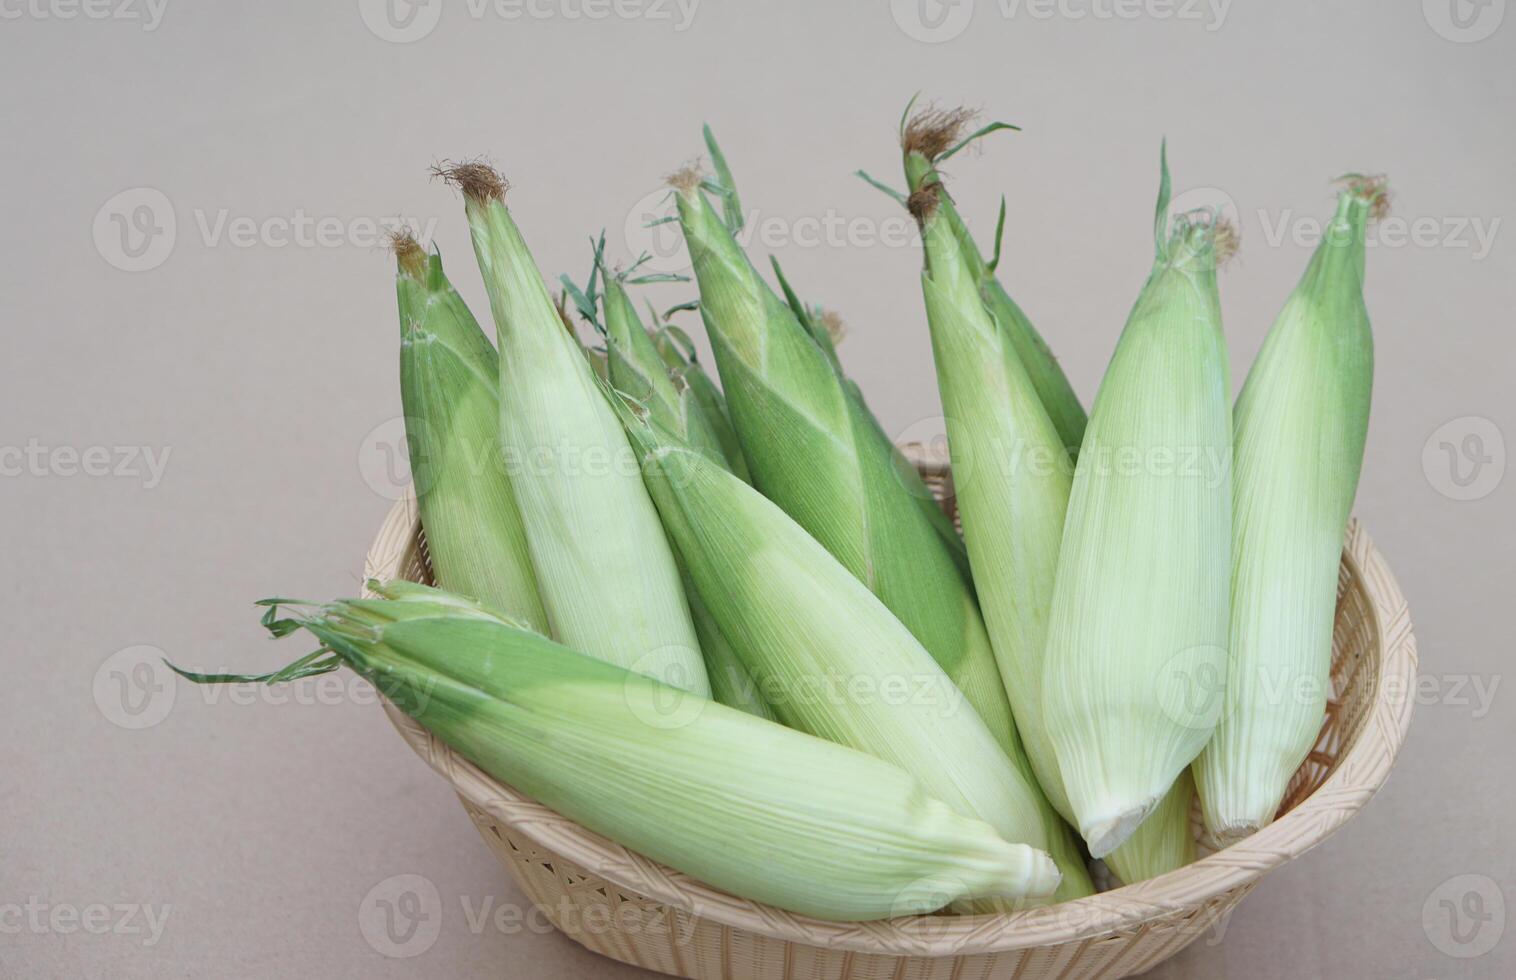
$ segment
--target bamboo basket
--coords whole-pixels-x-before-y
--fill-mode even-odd
[[[1328,711],[1315,747],[1295,775],[1275,822],[1247,839],[1158,878],[1073,901],[1009,915],[912,917],[865,923],[835,923],[800,916],[726,894],[586,830],[483,773],[387,702],[384,709],[410,746],[451,784],[484,840],[526,894],[563,933],[592,951],[641,968],[695,980],[981,980],[1021,978],[1119,978],[1143,972],[1180,951],[1227,915],[1265,873],[1320,843],[1362,807],[1386,780],[1409,726],[1417,651],[1406,601],[1384,560],[1356,519],[1347,529],[1340,572]],[[389,513],[366,559],[365,578],[433,581],[414,497],[408,494]],[[907,448],[935,495],[954,513],[949,468]]]

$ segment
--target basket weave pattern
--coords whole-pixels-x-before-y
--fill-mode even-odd
[[[1347,529],[1340,573],[1328,712],[1315,747],[1294,776],[1276,822],[1242,841],[1159,878],[1054,906],[999,916],[922,916],[867,923],[833,923],[800,916],[738,898],[637,855],[585,829],[486,775],[391,705],[384,708],[409,745],[452,784],[484,840],[533,903],[567,935],[596,953],[654,971],[699,980],[1008,980],[1012,978],[1118,978],[1142,972],[1183,949],[1231,910],[1266,872],[1318,844],[1364,805],[1387,778],[1409,723],[1417,655],[1408,609],[1396,581],[1356,520]],[[414,497],[408,496],[393,507],[368,555],[364,577],[433,582]],[[953,512],[951,478],[943,465],[915,459],[933,492]]]

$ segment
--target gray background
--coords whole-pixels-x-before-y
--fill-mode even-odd
[[[399,413],[391,265],[366,223],[399,213],[429,223],[465,296],[485,309],[457,198],[426,175],[436,158],[488,154],[515,184],[509,199],[546,275],[587,270],[587,236],[606,226],[615,260],[641,248],[638,215],[656,207],[660,176],[700,151],[699,123],[717,128],[761,232],[753,252],[778,254],[803,292],[840,310],[853,327],[841,355],[893,432],[927,439],[942,429],[916,278],[920,257],[894,204],[849,175],[858,166],[898,183],[893,124],[913,90],[1021,124],[953,164],[954,191],[981,236],[989,236],[999,193],[1009,199],[1003,277],[1052,342],[1087,402],[1149,265],[1159,137],[1168,135],[1176,186],[1194,203],[1231,202],[1244,249],[1221,283],[1237,383],[1309,254],[1309,223],[1331,212],[1330,177],[1354,168],[1390,173],[1398,216],[1368,258],[1378,354],[1374,417],[1358,508],[1411,598],[1425,676],[1410,738],[1387,790],[1328,843],[1268,878],[1225,925],[1153,974],[1164,977],[1345,975],[1408,978],[1516,974],[1516,943],[1501,918],[1463,921],[1454,941],[1440,899],[1480,896],[1487,914],[1515,899],[1512,762],[1516,714],[1502,680],[1510,654],[1512,490],[1502,433],[1516,423],[1512,393],[1516,191],[1511,175],[1516,16],[1497,0],[1461,29],[1444,1],[1237,2],[1215,9],[1065,0],[1060,8],[957,0],[938,34],[921,26],[916,3],[699,2],[687,24],[676,8],[591,20],[578,0],[472,13],[464,2],[420,8],[404,42],[374,3],[169,3],[160,12],[111,0],[92,18],[63,0],[0,6],[0,91],[3,97],[0,447],[8,474],[0,478],[6,730],[0,788],[0,976],[634,977],[551,933],[471,929],[465,910],[522,902],[440,779],[406,748],[357,684],[241,703],[129,671],[158,654],[201,667],[271,668],[304,649],[266,643],[249,602],[264,595],[349,595],[396,483],[384,465]],[[358,915],[370,890],[397,874],[423,874],[440,897],[440,936],[413,959],[388,959],[367,942]],[[335,220],[325,239],[280,233],[300,215]],[[140,907],[127,922],[97,906],[145,905],[164,925],[154,938]],[[167,464],[159,475],[112,447],[146,447]],[[123,704],[121,677],[148,681]]]

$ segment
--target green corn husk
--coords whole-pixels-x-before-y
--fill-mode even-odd
[[[1168,235],[1169,177],[1164,160],[1156,223],[1157,259],[1131,314],[1101,385],[1074,473],[1049,622],[1043,693],[1045,723],[1076,824],[1094,856],[1104,857],[1129,837],[1209,740],[1217,722],[1225,680],[1230,557],[1231,429],[1228,368],[1216,286],[1213,222],[1179,218]]]
[[[653,336],[656,349],[671,372],[688,386],[696,406],[705,417],[706,427],[716,435],[729,469],[746,482],[752,482],[735,430],[732,425],[725,396],[706,372],[696,357],[693,342],[681,329],[670,324],[659,325]]]
[[[448,595],[405,583],[370,584],[394,599],[337,602],[289,618],[265,620],[278,636],[303,628],[318,637],[324,650],[265,680],[280,680],[349,666],[479,768],[590,830],[730,893],[805,915],[840,921],[862,921],[929,912],[958,899],[1022,894],[1049,874],[1046,858],[1027,845],[1006,843],[987,823],[957,815],[900,768],[864,754],[696,697],[569,649]],[[187,675],[203,683],[244,678]]]
[[[621,279],[605,274],[603,300],[609,382],[614,388],[645,406],[659,422],[676,433],[692,447],[730,468],[725,450],[703,407],[697,400],[690,386],[672,374],[636,311]]]
[[[969,264],[982,300],[1007,337],[1057,431],[1063,446],[1072,453],[1080,447],[1087,422],[1086,412],[1051,349],[996,276],[1005,217],[1005,204],[1002,198],[993,258],[986,262],[952,201],[944,196],[940,203],[941,215],[959,241],[963,260]],[[1016,128],[1003,123],[992,123],[963,138],[962,133],[975,114],[965,109],[947,110],[925,109],[913,115],[909,104],[901,126],[901,141],[906,150],[906,177],[914,190],[936,166],[978,138],[995,130]],[[877,186],[883,187],[860,171],[860,176]]]
[[[679,215],[700,289],[700,310],[712,342],[731,415],[756,487],[788,513],[892,610],[961,688],[1009,754],[1020,754],[1010,710],[971,586],[940,527],[927,516],[931,501],[918,479],[909,484],[899,454],[786,304],[764,283],[700,191],[697,177],[675,175]]]
[[[862,390],[844,371],[836,347],[846,332],[841,318],[817,305],[807,305],[792,287],[777,258],[770,256],[770,263],[785,300],[796,320],[826,357],[846,394],[854,403],[852,409],[860,421],[873,431],[873,442],[889,451],[896,476],[936,532],[965,579],[972,586],[966,550],[955,526],[925,484],[916,468],[903,454],[866,403]],[[705,139],[717,171],[718,183],[724,203],[727,229],[735,236],[742,223],[732,221],[732,212],[738,199],[733,177],[708,125],[705,129]],[[983,715],[993,723],[999,712],[998,696],[986,689],[982,703],[976,703]],[[906,624],[915,628],[911,619]]]
[[[401,327],[400,381],[412,475],[435,577],[445,588],[493,603],[538,630],[546,630],[547,619],[535,581],[525,531],[508,476],[501,465],[498,438],[497,353],[444,273],[439,254],[427,254],[413,238],[402,234],[393,240],[398,269],[396,287]]]
[[[605,274],[602,268],[608,372],[610,384],[642,405],[654,420],[712,459],[731,470],[719,437],[710,424],[706,408],[696,397],[693,389],[672,375],[639,317],[620,278]],[[682,561],[680,566],[693,623],[704,657],[714,698],[722,703],[771,720],[774,716],[742,662],[734,651],[690,581]]]
[[[776,280],[780,285],[785,301],[797,319],[839,373],[843,371],[835,346],[842,339],[843,331],[840,319],[831,316],[820,306],[808,306],[802,301],[789,282],[777,258],[771,256],[770,261]]]
[[[985,310],[957,240],[929,192],[913,195],[922,229],[926,260],[922,284],[955,475],[954,486],[977,592],[1025,752],[1027,771],[1043,793],[1041,803],[1060,867],[1084,861],[1067,819],[1067,803],[1041,715],[1041,668],[1047,616],[1071,471],[1067,455],[1004,333]]]
[[[754,489],[612,396],[643,459],[647,485],[706,605],[783,723],[878,756],[921,778],[930,792],[959,812],[987,820],[1005,839],[1046,849],[1048,837],[1035,784],[1012,763],[978,714],[924,648],[875,596],[799,525]],[[1059,876],[1050,862],[1046,888],[1029,890],[1030,897],[1053,893]]]
[[[527,531],[533,565],[554,638],[578,650],[705,696],[711,691],[674,557],[639,475],[622,428],[608,405],[578,342],[566,331],[530,254],[503,201],[504,183],[494,171],[480,164],[462,164],[441,172],[462,190],[473,242],[497,327],[500,356],[500,439]]]
[[[1359,478],[1367,432],[1373,373],[1373,339],[1363,296],[1366,226],[1387,198],[1382,180],[1355,177],[1341,196],[1328,232],[1262,346],[1236,404],[1230,665],[1224,709],[1215,736],[1195,765],[1207,831],[1220,845],[1235,842],[1271,822],[1292,777],[1316,741],[1325,711],[1342,539]]]
[[[807,306],[793,289],[777,260],[771,257],[771,264],[786,301],[795,317],[827,357],[861,420],[874,430],[874,442],[888,447],[898,480],[906,489],[938,534],[966,581],[973,586],[966,550],[955,526],[926,485],[917,469],[902,453],[867,404],[861,389],[843,370],[836,348],[846,331],[840,316],[819,306]],[[987,704],[986,713],[993,715],[996,707]]]

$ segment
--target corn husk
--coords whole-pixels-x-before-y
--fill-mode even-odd
[[[304,658],[280,680],[347,666],[373,682],[392,701],[481,769],[590,830],[723,890],[800,914],[848,922],[925,913],[962,898],[1025,894],[1053,873],[1045,856],[1025,845],[1007,843],[985,822],[963,817],[929,795],[919,780],[872,756],[753,717],[566,648],[471,603],[408,583],[370,584],[393,599],[341,601],[267,622],[278,636],[304,628],[323,643],[322,659]],[[239,678],[191,676],[204,682]]]
[[[1152,273],[1133,308],[1098,393],[1074,473],[1049,622],[1043,693],[1045,721],[1073,816],[1094,857],[1103,857],[1124,842],[1154,809],[1210,738],[1219,716],[1226,669],[1231,488],[1231,429],[1228,368],[1215,280],[1215,228],[1210,216],[1181,216],[1168,234],[1169,178],[1164,161],[1155,232],[1158,253]]]
[[[729,412],[724,394],[697,359],[693,342],[683,330],[671,324],[662,324],[652,334],[656,348],[673,375],[687,385],[695,405],[704,416],[707,428],[714,433],[721,447],[729,469],[745,481],[752,482]]]
[[[1360,475],[1367,430],[1373,374],[1373,341],[1363,294],[1366,224],[1386,198],[1382,181],[1353,177],[1321,244],[1265,341],[1236,404],[1230,662],[1224,710],[1216,734],[1195,765],[1207,831],[1222,846],[1242,838],[1271,822],[1293,775],[1316,741],[1325,711],[1342,538]]]
[[[787,305],[800,323],[839,373],[843,372],[836,345],[842,338],[844,332],[840,318],[830,314],[822,307],[807,305],[799,296],[788,280],[777,258],[770,256],[770,263]]]
[[[1002,197],[992,259],[985,260],[954,203],[944,195],[940,203],[941,216],[958,239],[963,260],[969,264],[983,303],[999,324],[1059,434],[1061,444],[1072,452],[1080,446],[1087,421],[1085,410],[1049,346],[997,277],[1001,238],[1005,222],[1005,203]],[[907,181],[913,192],[934,168],[979,138],[996,130],[1017,128],[1004,123],[992,123],[964,137],[963,132],[976,113],[964,109],[942,110],[927,108],[913,114],[914,99],[902,119],[901,142],[912,147],[905,160]],[[889,193],[888,189],[860,171],[860,176]]]
[[[1049,843],[1037,789],[1009,759],[972,706],[908,629],[854,576],[776,505],[698,451],[688,448],[646,416],[622,406],[622,415],[634,443],[643,454],[648,487],[705,603],[782,723],[878,756],[921,778],[930,792],[961,813],[985,819],[1007,839],[1045,849]],[[1028,891],[1033,898],[1051,893],[1057,885],[1057,873],[1046,881],[1047,891]]]
[[[701,402],[680,374],[671,373],[631,302],[621,278],[605,274],[603,299],[609,383],[643,407],[656,422],[673,432],[688,445],[730,470],[732,466],[712,425],[707,405]],[[686,567],[680,562],[681,575],[715,699],[725,704],[771,720],[774,716],[755,683],[689,579]]]
[[[847,331],[839,315],[818,305],[807,305],[794,290],[777,260],[771,257],[771,264],[787,304],[796,318],[827,357],[862,423],[872,429],[874,443],[888,448],[897,479],[916,503],[936,532],[965,579],[972,583],[966,550],[957,529],[925,483],[916,467],[907,459],[869,407],[860,386],[845,373],[837,351],[837,346]],[[993,717],[998,707],[987,703],[983,714]]]
[[[955,492],[979,599],[1025,751],[1025,770],[1043,792],[1044,819],[1050,829],[1060,867],[1084,866],[1080,847],[1065,819],[1067,803],[1041,713],[1041,673],[1047,616],[1072,468],[1061,442],[1005,334],[983,306],[971,268],[939,205],[947,198],[934,171],[923,171],[923,178],[911,186],[913,209],[921,225],[926,259],[922,284],[953,464]]]
[[[697,177],[675,175],[679,215],[700,289],[700,310],[711,339],[731,415],[755,486],[782,508],[881,599],[926,648],[964,693],[1008,753],[1020,753],[1009,707],[971,587],[939,524],[928,518],[931,497],[787,305],[764,283],[700,190]]]
[[[1123,884],[1135,884],[1175,870],[1193,862],[1197,856],[1197,847],[1191,824],[1191,814],[1196,794],[1195,783],[1190,768],[1182,772],[1154,810],[1124,843],[1105,857],[1106,864]]]
[[[951,203],[935,167],[926,165],[931,146],[957,144],[961,113],[937,115],[937,130],[920,118],[902,134],[910,199],[921,223],[927,265],[922,280],[940,392],[946,415],[956,497],[980,602],[1030,766],[1061,826],[1074,819],[1043,717],[1042,694],[1047,627],[1074,465],[1007,331],[985,302],[974,257],[949,216]],[[1175,869],[1164,860],[1194,860],[1188,810],[1193,793],[1187,782],[1137,830],[1135,837],[1107,857],[1108,864],[1121,867],[1129,883]]]
[[[504,204],[504,182],[482,164],[465,164],[445,169],[442,174],[462,190],[473,243],[496,322],[500,355],[501,442],[527,532],[533,565],[554,638],[578,650],[708,697],[710,688],[676,564],[620,425],[606,402],[580,346],[565,329],[517,227]]]
[[[535,583],[525,531],[512,488],[501,461],[498,440],[497,354],[474,317],[446,277],[439,254],[427,254],[413,238],[403,235],[394,240],[398,269],[396,286],[401,326],[400,379],[411,471],[434,574],[443,587],[490,602],[538,630],[546,630],[547,618]]]
[[[659,422],[673,431],[689,445],[730,469],[731,465],[720,439],[710,422],[708,415],[688,384],[671,372],[638,314],[621,279],[607,273],[604,278],[604,318],[609,382],[614,388],[646,407]]]

